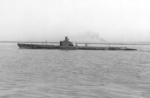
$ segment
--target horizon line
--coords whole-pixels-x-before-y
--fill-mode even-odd
[[[96,42],[95,43],[93,42],[89,43],[91,42],[75,42],[73,43],[80,44],[101,44],[114,45],[150,45],[150,42],[98,42],[100,43]],[[38,41],[0,41],[0,43],[60,43],[58,42],[54,42],[42,41],[44,42]]]

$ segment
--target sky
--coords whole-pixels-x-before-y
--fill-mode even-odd
[[[140,42],[150,42],[150,0],[0,0],[0,41],[4,40],[11,41],[9,40],[18,41],[57,41],[64,40],[64,36],[68,36],[71,41],[82,42]]]

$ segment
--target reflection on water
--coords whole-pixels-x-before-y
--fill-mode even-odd
[[[32,50],[20,49],[15,45],[0,45],[0,51],[1,49],[0,56],[0,98],[150,98],[150,52],[136,51],[92,51],[82,51],[76,50],[78,51],[52,50]]]

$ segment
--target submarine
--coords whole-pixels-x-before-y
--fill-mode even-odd
[[[87,46],[87,43],[85,43],[85,46],[79,46],[76,44],[77,45],[73,45],[73,42],[70,42],[67,36],[66,36],[64,41],[60,41],[59,44],[60,45],[49,45],[45,44],[47,45],[33,44],[21,43],[17,43],[17,45],[18,45],[20,49],[56,49],[71,50],[121,50],[130,51],[128,50],[133,51],[138,50],[136,49],[124,47],[116,47],[110,46],[112,47],[108,46],[110,47],[101,47]]]

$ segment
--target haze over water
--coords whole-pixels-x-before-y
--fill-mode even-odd
[[[145,51],[83,51],[79,50],[75,51],[55,50],[39,50],[23,49],[19,49],[16,44],[0,44],[0,98],[150,98],[150,51],[149,53],[150,48]]]
[[[1,36],[0,37],[0,41],[6,40],[11,41],[56,41],[63,40],[64,36],[68,36],[72,41],[97,42],[105,41],[110,42],[150,42],[150,13],[150,0],[104,0],[106,1],[100,0],[43,0],[4,0],[0,0],[0,32]]]

